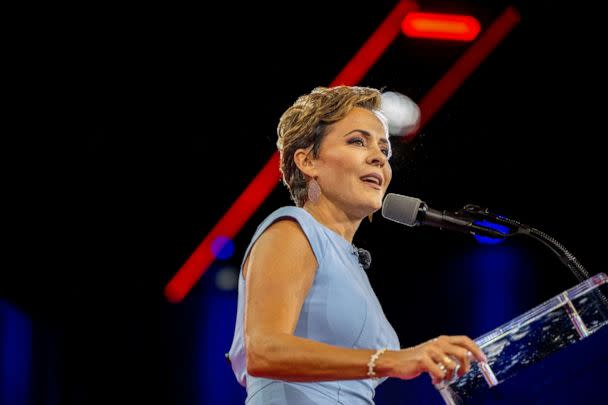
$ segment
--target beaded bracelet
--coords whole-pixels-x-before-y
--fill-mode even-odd
[[[375,377],[376,374],[374,370],[376,361],[382,353],[383,354],[387,349],[385,348],[381,348],[383,349],[378,349],[375,353],[371,355],[369,362],[367,363],[368,369],[367,376],[368,376],[374,379],[376,379],[379,377]]]

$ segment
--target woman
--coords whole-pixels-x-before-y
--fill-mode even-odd
[[[244,256],[239,282],[239,298],[235,333],[229,357],[238,382],[247,387],[247,404],[372,404],[376,386],[389,377],[410,379],[427,372],[435,382],[466,373],[473,358],[483,362],[484,355],[476,344],[466,336],[441,336],[412,348],[400,349],[398,337],[386,318],[358,259],[358,251],[351,243],[362,220],[381,208],[383,198],[392,176],[389,160],[391,153],[386,120],[379,111],[381,99],[379,91],[371,88],[340,86],[332,88],[316,88],[309,94],[302,96],[282,115],[277,129],[283,182],[288,188],[297,207],[282,207],[271,214],[259,225]]]

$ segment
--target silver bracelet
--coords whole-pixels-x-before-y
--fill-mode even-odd
[[[388,349],[386,348],[380,348],[382,349],[378,349],[375,353],[371,355],[369,362],[367,363],[368,369],[367,376],[373,378],[373,379],[377,379],[376,374],[374,369],[376,364],[375,364],[380,355],[381,355]]]

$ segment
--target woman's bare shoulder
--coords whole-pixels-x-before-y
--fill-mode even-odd
[[[283,269],[298,267],[297,263],[303,264],[314,269],[316,266],[316,260],[311,246],[304,232],[299,224],[295,219],[289,217],[285,217],[276,221],[266,229],[253,245],[248,256],[245,261],[243,267],[243,275],[246,277],[248,269],[252,266],[266,266],[273,264]],[[285,263],[291,263],[291,266],[284,266]]]

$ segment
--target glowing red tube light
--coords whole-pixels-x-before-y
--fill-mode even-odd
[[[417,12],[411,12],[403,19],[401,27],[404,34],[410,37],[424,38],[448,40],[471,41],[475,39],[481,30],[480,23],[474,17],[466,15],[444,14],[437,13]]]
[[[514,8],[509,5],[505,10],[484,32],[482,36],[468,48],[456,62],[426,94],[418,104],[421,112],[421,117],[418,129],[402,138],[402,140],[407,142],[411,141],[454,93],[482,62],[498,45],[508,34],[520,20],[520,13]]]

